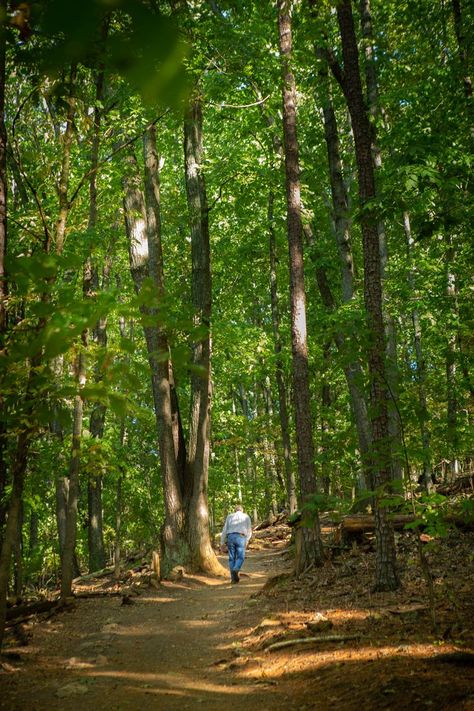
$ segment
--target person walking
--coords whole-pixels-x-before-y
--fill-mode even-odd
[[[245,558],[246,548],[252,534],[251,521],[249,516],[244,512],[241,504],[235,505],[235,511],[227,516],[221,535],[221,551],[225,553],[225,545],[227,545],[229,560],[229,566],[232,583],[238,583],[240,578],[239,573]]]

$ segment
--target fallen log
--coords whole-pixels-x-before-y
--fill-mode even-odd
[[[459,477],[452,482],[441,484],[436,486],[436,492],[445,496],[454,495],[466,491],[474,492],[474,474],[470,474],[464,475]]]
[[[375,531],[375,523],[374,516],[369,514],[353,514],[355,515],[346,516],[342,518],[339,524],[339,529],[343,538],[360,533]],[[412,514],[389,514],[388,518],[396,530],[404,529],[405,525],[420,519]],[[455,525],[461,528],[470,529],[474,528],[474,520],[469,520],[457,514],[449,514],[441,517],[444,522]],[[420,524],[420,528],[423,528],[423,524]]]
[[[287,513],[280,513],[276,515],[276,516],[272,514],[268,516],[265,520],[255,526],[253,530],[258,531],[263,530],[271,526],[276,526],[282,523],[286,522],[287,517]]]
[[[93,579],[99,579],[105,577],[114,573],[114,567],[107,567],[102,569],[86,574],[79,576],[71,581],[74,583],[78,583],[82,581],[85,581]]]
[[[8,622],[19,617],[24,617],[26,618],[35,614],[47,612],[60,605],[60,599],[54,600],[42,600],[27,604],[14,606],[6,610],[6,620]]]
[[[375,521],[374,516],[367,514],[354,514],[354,515],[343,517],[340,523],[343,533],[348,532],[361,532],[373,530],[375,526]],[[399,514],[395,515],[388,515],[395,529],[403,528],[406,524],[415,521],[415,516],[412,514]]]

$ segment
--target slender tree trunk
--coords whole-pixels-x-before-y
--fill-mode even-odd
[[[54,483],[55,489],[55,513],[59,554],[60,561],[62,560],[66,533],[66,527],[67,507],[69,483],[68,478],[60,475],[55,475]],[[62,427],[57,418],[55,413],[49,427],[53,436],[57,438],[63,443],[63,432]],[[63,365],[63,357],[53,359],[52,368],[55,378],[60,379]],[[76,555],[74,555],[73,568],[73,577],[77,577],[80,573],[77,561]]]
[[[273,209],[274,201],[274,193],[270,189],[268,204],[269,252],[270,260],[270,283],[271,299],[272,321],[275,358],[275,378],[277,383],[280,427],[282,443],[288,509],[290,514],[296,513],[297,505],[296,484],[291,454],[291,445],[285,376],[282,355],[282,348],[280,332],[280,315],[278,299],[277,278],[277,256]]]
[[[84,401],[81,391],[86,384],[86,359],[85,350],[86,344],[84,340],[79,347],[76,363],[76,379],[78,391],[74,399],[74,407],[72,441],[72,446],[68,477],[69,481],[65,531],[65,537],[61,567],[61,599],[63,600],[72,595],[72,582],[74,574],[74,560],[76,541],[77,516],[79,493],[80,454],[81,448]]]
[[[331,409],[333,402],[330,383],[328,380],[328,373],[330,361],[330,356],[331,342],[326,342],[323,346],[323,367],[321,375],[321,396],[320,425],[321,431],[319,452],[321,465],[320,488],[328,495],[331,489],[331,463],[328,459],[329,448],[328,443],[330,428],[329,420]]]
[[[24,430],[18,437],[16,453],[12,469],[12,490],[8,510],[8,514],[0,556],[0,650],[2,645],[5,627],[7,592],[10,579],[11,557],[17,535],[18,523],[21,513],[23,489],[27,463],[27,457],[29,441],[31,430]]]
[[[188,534],[192,560],[195,567],[213,574],[224,574],[224,570],[218,561],[211,544],[209,529],[208,494],[208,476],[210,449],[211,376],[211,317],[212,299],[208,210],[205,182],[202,170],[203,145],[202,132],[202,101],[195,96],[191,102],[184,119],[184,147],[186,188],[191,232],[192,270],[192,301],[194,312],[195,326],[203,333],[193,345],[193,363],[199,371],[193,371],[191,378],[191,404],[188,465],[192,478],[192,492],[188,509]]]
[[[274,439],[271,433],[273,428],[274,418],[274,401],[272,397],[271,385],[269,376],[267,375],[262,386],[262,390],[265,406],[265,410],[270,428],[270,458],[273,474],[275,481],[275,487],[279,486],[283,492],[285,489],[285,481],[282,476],[281,470],[277,465],[278,457],[276,447],[274,443]]]
[[[391,480],[390,446],[388,422],[388,405],[387,380],[384,356],[385,350],[385,332],[382,305],[382,284],[380,246],[377,226],[378,220],[371,203],[376,196],[374,168],[372,158],[372,131],[364,101],[360,75],[358,51],[351,4],[350,0],[344,0],[337,6],[337,14],[342,43],[344,69],[343,73],[330,63],[336,78],[341,84],[352,120],[358,176],[364,263],[364,298],[368,321],[369,341],[367,351],[370,386],[372,452],[373,477],[377,492],[375,499],[376,541],[376,590],[393,590],[399,586],[393,527],[388,517],[388,510],[379,504],[380,497],[385,495]]]
[[[452,4],[455,32],[458,45],[458,52],[463,74],[463,79],[464,91],[466,98],[471,99],[473,94],[472,81],[469,71],[469,62],[468,49],[464,35],[462,11],[461,6],[461,0],[452,0]]]
[[[21,504],[17,524],[16,540],[14,544],[14,581],[13,588],[15,596],[21,596],[23,585],[23,529],[24,511],[23,500]]]
[[[234,447],[235,471],[236,478],[237,496],[237,501],[242,503],[242,489],[241,476],[239,456],[237,447]],[[232,408],[232,413],[235,419],[236,413],[235,401],[233,395],[231,394]]]
[[[121,574],[121,550],[122,528],[122,491],[123,477],[121,473],[117,480],[116,489],[116,500],[115,523],[114,555],[114,575],[115,579],[119,579]]]
[[[29,535],[28,546],[30,552],[37,548],[39,541],[39,516],[36,510],[31,510],[30,514],[29,529]]]
[[[422,344],[422,336],[420,319],[418,309],[414,308],[412,311],[412,319],[416,361],[416,376],[418,388],[418,416],[423,454],[422,482],[429,494],[432,487],[432,461],[430,440],[431,440],[430,432],[428,427],[429,417],[426,392],[426,367]],[[403,215],[404,225],[404,229],[407,245],[408,259],[410,263],[409,279],[409,283],[412,293],[415,293],[416,288],[413,257],[414,241],[411,230],[410,220],[408,212],[404,211]]]
[[[72,65],[70,70],[68,104],[65,129],[62,138],[63,149],[62,154],[62,161],[58,187],[59,211],[56,226],[56,250],[57,254],[61,254],[64,246],[67,220],[70,209],[70,205],[68,197],[69,180],[73,134],[73,124],[76,106],[76,85],[77,69],[76,65]],[[45,251],[49,251],[48,245]]]
[[[458,403],[457,380],[457,328],[452,326],[448,330],[446,345],[446,381],[447,403],[447,442],[449,451],[450,467],[450,476],[451,480],[455,479],[459,472],[458,449]],[[446,264],[446,293],[452,314],[458,321],[458,309],[456,285],[456,277],[453,266],[455,262],[455,249],[452,239],[449,235],[447,241]]]
[[[291,70],[292,37],[291,30],[290,2],[286,0],[278,0],[278,18],[279,42],[282,70],[283,125],[287,200],[287,226],[289,249],[290,292],[293,372],[293,387],[298,465],[302,505],[308,503],[316,492],[315,464],[309,386],[306,316],[306,300],[304,284],[303,248],[298,145],[296,126],[296,91],[295,80]],[[323,565],[323,552],[320,531],[319,518],[316,513],[313,526],[301,529],[301,544],[296,565],[297,575],[310,565]]]
[[[268,437],[264,429],[264,433],[261,439],[265,482],[267,510],[267,514],[270,519],[278,514],[278,507],[276,493],[277,484],[276,477],[276,472],[273,453],[271,450],[271,445]],[[263,397],[264,409],[267,422],[271,424],[272,419],[270,395],[264,383],[259,388]],[[257,417],[260,415],[257,409]]]

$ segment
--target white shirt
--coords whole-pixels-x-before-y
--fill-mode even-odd
[[[240,533],[245,535],[247,544],[250,539],[252,534],[250,517],[242,511],[236,511],[227,516],[221,535],[221,545],[225,544],[227,535],[231,533]]]

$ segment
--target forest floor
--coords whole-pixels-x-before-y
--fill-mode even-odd
[[[372,711],[383,709],[425,709],[433,711],[474,711],[474,594],[474,533],[452,533],[431,553],[436,599],[437,632],[433,632],[427,593],[416,559],[413,533],[397,536],[404,587],[395,593],[372,593],[374,557],[370,542],[347,547],[318,569],[297,580],[291,577],[291,557],[288,551],[289,530],[283,525],[258,532],[248,553],[241,581],[237,586],[221,579],[185,575],[175,581],[142,585],[141,595],[107,597],[78,599],[69,610],[24,625],[22,646],[12,636],[7,639],[6,655],[0,658],[0,709],[11,711],[77,711],[85,709],[174,711],[180,709],[240,710],[253,707],[261,711],[293,710]],[[85,582],[81,590],[115,590],[111,577]],[[140,571],[129,573],[128,590],[139,592]],[[277,642],[295,643],[281,648],[267,649]],[[130,577],[137,575],[137,584],[130,587]]]

